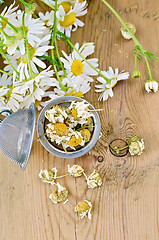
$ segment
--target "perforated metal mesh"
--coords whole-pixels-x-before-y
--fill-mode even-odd
[[[31,149],[33,138],[35,123],[35,106],[31,105],[29,109],[24,109],[12,114],[4,119],[0,125],[0,147],[3,153],[15,163],[19,164],[20,166],[23,171],[26,167],[29,157]]]

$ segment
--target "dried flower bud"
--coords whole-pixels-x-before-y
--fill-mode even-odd
[[[42,177],[43,182],[47,183],[51,183],[53,186],[54,182],[55,178],[56,180],[57,174],[57,169],[55,168],[51,168],[53,169],[50,169],[46,170],[48,169],[42,170],[40,171],[39,176],[41,179]]]
[[[133,142],[133,140],[129,146],[129,151],[131,155],[141,155],[142,152],[143,154],[144,146],[144,142],[142,138],[141,141],[137,141]]]
[[[67,197],[68,196],[68,192],[66,188],[61,186],[58,182],[57,184],[57,188],[54,189],[52,193],[53,194],[50,194],[49,198],[50,198],[52,202],[56,204],[57,203],[64,201]]]
[[[128,40],[132,38],[131,36],[125,27],[124,27],[120,29],[121,31],[122,36],[126,39],[128,39]],[[135,26],[134,25],[130,23],[126,23],[126,24],[133,34],[135,34],[136,30]]]
[[[81,218],[86,217],[88,217],[91,221],[91,212],[92,206],[91,202],[90,202],[86,200],[79,202],[76,206],[75,208],[75,212],[79,212],[81,217]]]
[[[71,168],[69,164],[68,166],[68,174],[69,172],[71,176],[77,177],[81,176],[84,171],[84,170],[81,166],[77,165],[73,165]]]
[[[139,78],[141,75],[140,71],[136,70],[134,70],[132,74],[132,78]]]
[[[89,142],[91,137],[91,134],[89,130],[87,129],[82,129],[80,132],[85,142]]]
[[[94,170],[89,176],[88,178],[86,177],[88,188],[94,188],[102,185],[102,180],[99,174]]]
[[[154,80],[149,80],[145,82],[145,89],[148,93],[152,91],[157,92],[158,90],[158,82]]]

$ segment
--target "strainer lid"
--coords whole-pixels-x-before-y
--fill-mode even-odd
[[[15,163],[19,164],[22,170],[24,171],[28,162],[32,146],[33,139],[35,126],[35,121],[36,113],[35,104],[30,104],[32,105],[28,108],[23,109],[16,112],[10,115],[4,119],[0,125],[0,147],[3,153],[10,159]]]

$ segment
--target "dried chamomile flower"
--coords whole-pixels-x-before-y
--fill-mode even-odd
[[[129,146],[129,151],[131,155],[141,155],[142,152],[143,154],[144,146],[144,142],[142,138],[139,142],[139,140],[137,141],[132,142],[134,141],[132,141]]]
[[[79,118],[79,121],[81,117],[83,121],[84,119],[86,123],[86,120],[90,117],[94,115],[90,112],[88,106],[89,108],[89,103],[88,105],[84,99],[83,101],[79,102],[72,101],[71,105],[69,107],[70,110],[75,109],[72,112],[72,114],[76,117],[74,118]]]
[[[87,129],[82,129],[80,132],[85,142],[89,142],[90,138],[91,138],[91,134],[89,130]]]
[[[126,39],[128,39],[128,40],[132,38],[130,34],[129,33],[126,28],[125,29],[124,27],[120,29],[121,31],[122,36]],[[126,24],[133,34],[135,34],[136,33],[136,29],[134,25],[130,23],[126,23]]]
[[[78,177],[82,175],[84,171],[84,170],[81,166],[77,165],[73,165],[71,168],[69,164],[68,166],[68,172],[71,176]]]
[[[76,205],[75,210],[76,213],[77,211],[80,215],[81,219],[84,217],[88,217],[91,221],[91,215],[92,203],[90,201],[86,200],[80,202]]]
[[[95,170],[87,177],[86,177],[88,188],[94,188],[102,185],[102,180],[99,174],[99,172],[98,174]]]
[[[76,137],[77,136],[73,135],[68,142],[69,145],[73,147],[75,147],[81,144],[82,142],[82,138],[80,136]]]
[[[49,121],[53,123],[57,123],[58,122],[63,123],[66,118],[67,118],[67,114],[64,108],[62,108],[57,105],[55,106],[54,106],[50,109],[46,111],[45,116]]]
[[[50,169],[46,170],[48,169],[42,170],[40,171],[39,176],[41,179],[42,177],[43,182],[47,183],[51,183],[52,185],[55,184],[54,180],[55,180],[57,176],[57,171],[59,171],[55,168],[51,168],[53,169]]]
[[[68,133],[68,127],[63,123],[57,123],[54,125],[54,129],[57,135],[60,136],[66,136]]]
[[[57,188],[54,189],[52,193],[52,194],[49,195],[49,197],[54,204],[55,202],[55,204],[60,202],[65,201],[68,195],[68,192],[66,188],[61,186],[58,182],[57,184]]]
[[[71,112],[73,117],[78,120],[80,118],[77,117],[78,113],[76,109],[74,108],[76,107],[73,107]]]

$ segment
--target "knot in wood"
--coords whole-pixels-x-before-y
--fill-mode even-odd
[[[103,156],[98,156],[97,159],[98,162],[103,162],[104,159]]]

